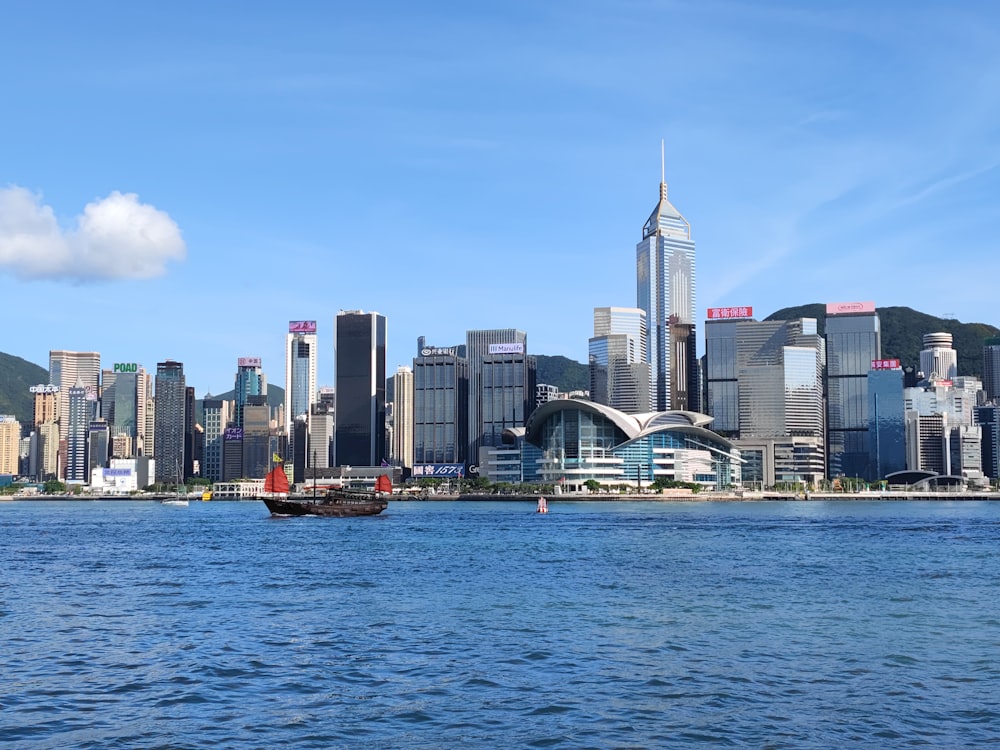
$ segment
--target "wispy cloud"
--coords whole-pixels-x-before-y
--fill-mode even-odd
[[[19,185],[0,189],[0,268],[24,279],[52,279],[78,282],[119,279],[148,279],[166,274],[168,261],[182,261],[186,255],[186,246],[176,222],[166,213],[140,201],[136,194],[114,191],[105,198],[87,204],[71,229],[61,228],[52,208],[42,203],[40,197]]]

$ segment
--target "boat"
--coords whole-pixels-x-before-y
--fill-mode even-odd
[[[188,506],[189,502],[188,498],[182,494],[182,490],[187,489],[180,484],[180,476],[179,463],[175,463],[177,475],[177,483],[175,486],[175,492],[174,496],[163,497],[160,501],[161,505],[180,506]]]
[[[537,503],[536,512],[542,514],[548,513],[546,497],[539,497]]]
[[[347,517],[377,515],[387,508],[392,489],[388,475],[380,475],[377,480],[374,491],[331,488],[317,495],[314,487],[313,495],[303,494],[290,494],[288,480],[282,465],[277,465],[265,478],[264,495],[260,498],[274,516],[302,516]]]

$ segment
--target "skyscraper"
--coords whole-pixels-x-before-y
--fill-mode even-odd
[[[920,368],[925,380],[931,381],[942,380],[953,380],[957,375],[957,353],[952,347],[953,339],[952,334],[945,332],[923,334],[923,348],[920,353]]]
[[[869,475],[869,468],[874,468],[870,460],[868,404],[868,375],[873,363],[881,359],[880,321],[873,301],[852,303],[831,303],[826,306],[827,398],[827,452],[829,477],[860,477],[870,480],[877,478]]]
[[[286,337],[285,354],[285,404],[284,412],[285,430],[290,442],[294,443],[292,426],[298,417],[305,416],[307,423],[311,412],[311,406],[317,401],[317,321],[290,321]],[[308,447],[305,446],[307,465],[311,465],[308,456]]]
[[[229,421],[229,406],[230,402],[219,399],[206,398],[203,402],[204,441],[203,462],[201,469],[202,476],[215,482],[223,480],[223,442],[225,429]]]
[[[396,371],[394,381],[393,428],[393,462],[397,465],[407,468],[413,468],[413,448],[414,384],[413,370],[409,367],[399,366]]]
[[[1000,337],[991,337],[984,340],[983,359],[983,384],[987,400],[1000,403]]]
[[[646,358],[647,333],[645,312],[640,308],[602,307],[594,309],[594,335],[589,341],[590,394],[594,402],[611,406],[621,411],[634,414],[650,411],[650,368]]]
[[[464,355],[465,346],[445,347],[428,347],[421,336],[418,340],[418,356],[413,359],[413,381],[414,385],[413,404],[413,465],[467,463],[469,417],[469,364]]]
[[[67,457],[65,469],[65,478],[68,483],[82,484],[88,482],[87,445],[90,416],[90,406],[87,400],[87,391],[81,378],[78,377],[76,384],[68,389],[68,400],[66,416],[66,431]]]
[[[877,361],[877,367],[870,370],[867,375],[868,385],[867,391],[868,409],[870,468],[865,476],[873,480],[880,480],[893,473],[906,469],[906,429],[904,395],[904,376],[898,359]]]
[[[335,379],[336,418],[335,425],[335,465],[379,466],[385,458],[386,317],[374,312],[340,311],[335,320]]]
[[[260,357],[239,357],[238,362],[238,367],[235,379],[234,394],[234,420],[237,426],[243,427],[243,415],[244,409],[250,397],[267,395],[267,382],[262,370],[262,361]]]
[[[817,321],[811,317],[785,321],[754,321],[751,308],[710,308],[706,332],[707,412],[715,418],[721,433],[736,438],[745,461],[743,475],[744,481],[771,484],[778,482],[812,482],[825,476],[823,385],[825,357],[824,341],[817,333]],[[724,316],[720,312],[738,310],[740,315]]]
[[[100,354],[96,352],[82,352],[63,350],[50,350],[49,367],[49,383],[59,387],[60,440],[66,440],[69,422],[62,415],[69,415],[69,389],[75,386],[79,381],[86,391],[91,392],[96,396],[100,385]]]
[[[175,484],[180,482],[185,465],[184,451],[186,418],[185,410],[186,400],[186,383],[182,363],[170,360],[157,364],[155,380],[155,413],[154,417],[155,477],[157,482]]]
[[[469,366],[469,450],[465,460],[479,463],[480,448],[501,446],[502,431],[509,427],[523,427],[535,404],[536,372],[536,359],[527,354],[526,332],[514,329],[494,329],[490,330],[471,330],[466,332],[466,350]]]
[[[648,330],[647,360],[651,367],[651,401],[654,410],[687,409],[692,395],[697,399],[697,359],[694,347],[695,275],[695,245],[688,222],[670,202],[665,177],[661,174],[659,201],[643,227],[642,240],[636,247],[637,271],[637,306],[645,311]]]

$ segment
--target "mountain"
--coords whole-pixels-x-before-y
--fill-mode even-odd
[[[936,317],[902,306],[877,308],[880,321],[883,358],[899,358],[903,366],[919,367],[919,353],[922,348],[923,334],[935,332],[947,332],[953,335],[953,348],[958,352],[958,374],[982,377],[983,361],[983,345],[986,338],[1000,336],[1000,329],[984,323],[962,323],[954,319]],[[785,320],[802,317],[816,318],[818,331],[822,335],[825,331],[825,304],[814,303],[808,305],[784,308],[768,316],[765,320]]]
[[[537,363],[537,382],[556,386],[563,393],[579,390],[588,391],[590,387],[589,380],[589,367],[563,356],[535,355]]]
[[[34,413],[33,399],[28,389],[33,385],[49,383],[49,374],[47,370],[37,365],[12,355],[0,353],[0,415],[14,415],[22,425],[32,422]]]

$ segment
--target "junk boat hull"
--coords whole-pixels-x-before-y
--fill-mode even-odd
[[[296,516],[350,517],[376,515],[387,509],[388,501],[383,498],[375,497],[366,499],[362,498],[300,498],[263,497],[262,500],[273,515]]]
[[[388,498],[392,490],[391,482],[387,475],[381,475],[377,478],[374,491],[353,490],[341,488],[328,490],[322,495],[289,494],[289,485],[283,466],[278,465],[265,478],[264,490],[267,494],[261,498],[273,515],[296,516],[348,517],[377,515],[388,507]]]

